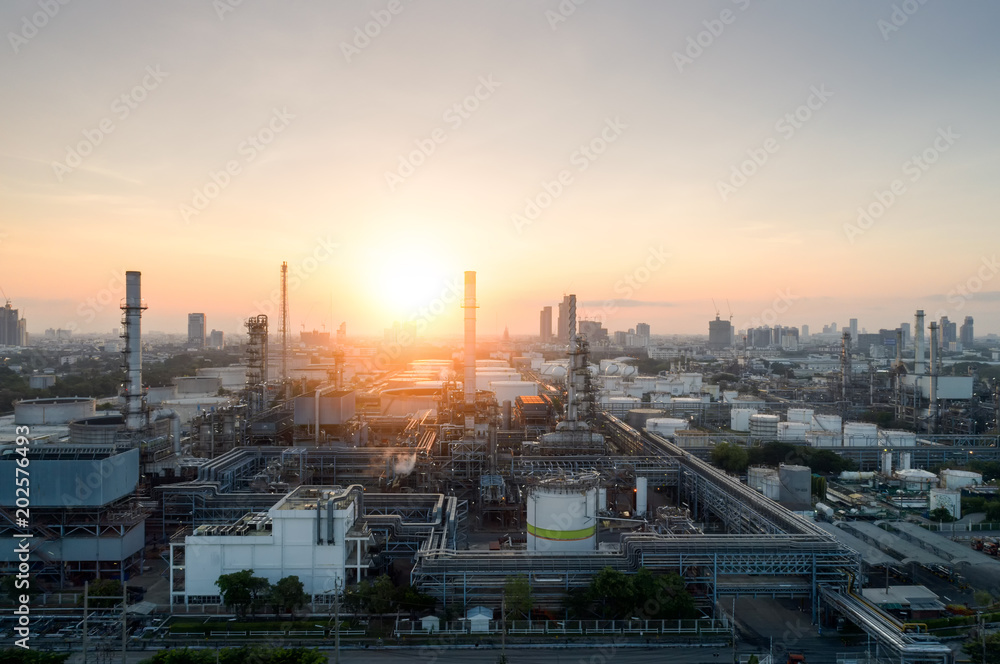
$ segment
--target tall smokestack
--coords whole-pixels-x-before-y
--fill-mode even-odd
[[[125,346],[123,353],[123,364],[126,373],[123,392],[126,429],[130,431],[137,431],[145,428],[146,416],[142,391],[141,368],[142,364],[141,347],[141,312],[145,309],[141,297],[141,272],[129,270],[126,274],[126,299],[122,305],[124,330],[123,335]]]
[[[464,395],[466,405],[471,406],[475,403],[476,386],[476,271],[465,271],[465,297],[463,306],[465,310],[465,356]]]
[[[917,310],[915,315],[914,340],[915,358],[914,375],[923,375],[925,370],[924,363],[925,356],[924,339],[924,310]]]
[[[903,337],[903,333],[901,329],[896,331],[896,368],[902,366],[902,353]]]
[[[937,382],[938,372],[937,368],[938,356],[938,324],[935,322],[930,322],[930,370],[929,405],[930,417],[928,427],[929,433],[934,433],[936,429],[936,422],[938,414],[937,409]]]

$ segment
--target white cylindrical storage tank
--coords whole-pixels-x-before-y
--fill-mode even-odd
[[[490,390],[494,392],[498,403],[502,403],[506,401],[514,402],[518,396],[537,396],[538,390],[538,384],[534,382],[520,381],[492,381],[489,386]]]
[[[647,504],[648,498],[647,494],[648,480],[646,477],[636,477],[636,516],[645,516],[647,509]]]
[[[528,487],[527,512],[527,547],[528,551],[559,553],[596,550],[597,509],[599,476],[595,472],[571,476],[548,478]]]
[[[815,430],[806,431],[806,442],[811,446],[819,448],[838,447],[842,447],[842,436],[839,431]]]
[[[842,418],[837,415],[828,415],[818,414],[813,416],[814,429],[828,431],[836,431],[838,434],[842,432]]]
[[[885,447],[912,447],[916,446],[916,434],[912,432],[896,430],[879,430],[879,445]]]
[[[686,420],[678,418],[649,418],[646,422],[646,427],[649,431],[664,436],[673,436],[679,430],[687,429],[688,423]]]
[[[175,377],[173,380],[178,396],[182,395],[199,394],[209,394],[213,395],[217,394],[222,385],[222,379],[218,376],[212,376],[189,376]]]
[[[947,489],[939,489],[935,488],[930,490],[929,497],[929,513],[940,507],[945,507],[951,516],[957,519],[961,518],[961,493],[959,490]]]
[[[781,441],[798,442],[806,440],[806,434],[808,430],[808,426],[805,422],[795,421],[778,422],[778,435],[777,439]]]
[[[854,471],[842,471],[839,476],[839,480],[849,482],[858,482],[871,480],[874,476],[873,472],[866,471],[862,472]]]
[[[895,475],[898,480],[902,481],[905,489],[913,491],[926,491],[936,486],[938,482],[938,478],[935,474],[928,471],[915,469],[897,471]]]
[[[764,478],[771,475],[775,475],[776,471],[774,469],[765,467],[755,467],[757,466],[747,468],[747,485],[758,491],[763,491]]]
[[[779,417],[776,415],[756,413],[749,418],[750,434],[752,437],[770,441],[777,440]]]
[[[731,427],[732,431],[745,432],[749,431],[750,425],[750,417],[757,413],[756,409],[746,408],[733,408],[731,411]]]
[[[787,411],[786,418],[788,422],[800,422],[811,426],[814,413],[814,409],[798,408],[789,408]]]
[[[940,472],[941,484],[943,488],[952,490],[966,488],[964,487],[975,486],[983,484],[983,479],[982,474],[968,471],[945,469]]]
[[[599,511],[607,511],[607,487],[600,487],[598,490],[598,507]]]
[[[762,478],[762,486],[761,491],[766,497],[776,501],[780,500],[781,496],[781,484],[779,476],[775,471],[770,474],[766,475]]]
[[[510,368],[510,364],[507,360],[497,359],[476,359],[476,368],[487,367]]]
[[[881,453],[881,470],[882,474],[888,477],[892,476],[893,469],[892,464],[893,454],[890,450],[886,450]]]
[[[868,447],[877,446],[879,442],[878,429],[877,425],[871,423],[861,422],[848,422],[844,424],[843,434],[845,447]]]
[[[169,386],[151,387],[147,389],[146,400],[148,405],[158,405],[163,402],[177,398],[177,390],[175,385]]]
[[[899,465],[900,469],[904,470],[908,470],[912,469],[912,454],[909,452],[900,453],[900,461]]]
[[[660,417],[664,415],[664,411],[657,409],[647,408],[631,409],[627,414],[626,419],[626,423],[636,429],[642,429],[646,427],[648,420]]]
[[[96,400],[92,398],[80,397],[59,397],[55,398],[42,398],[22,400],[14,403],[14,425],[56,425],[67,424],[72,421],[96,416]]]

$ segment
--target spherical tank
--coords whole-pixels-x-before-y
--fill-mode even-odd
[[[595,473],[549,478],[529,487],[527,503],[527,547],[529,551],[561,553],[579,551],[594,551],[596,547],[597,509],[599,476]]]

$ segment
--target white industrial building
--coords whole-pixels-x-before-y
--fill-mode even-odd
[[[183,593],[174,592],[171,601],[184,604],[219,603],[219,591],[215,583],[221,575],[252,569],[255,575],[267,578],[272,583],[295,574],[303,584],[305,592],[314,595],[325,594],[361,580],[371,564],[369,546],[373,539],[369,529],[354,526],[362,511],[363,488],[355,485],[349,488],[313,486],[298,487],[265,512],[251,513],[230,526],[202,525],[184,539],[183,545],[171,544],[171,588],[177,571],[184,570]],[[184,547],[183,564],[176,549]]]

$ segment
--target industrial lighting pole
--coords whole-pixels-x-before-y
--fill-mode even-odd
[[[88,635],[89,631],[88,624],[88,608],[89,586],[89,581],[85,581],[84,592],[83,615],[83,625],[82,646],[83,664],[87,664],[88,660]]]
[[[126,660],[127,638],[127,586],[123,578],[122,583],[122,589],[122,650],[121,654],[122,658],[122,664],[127,664]]]

